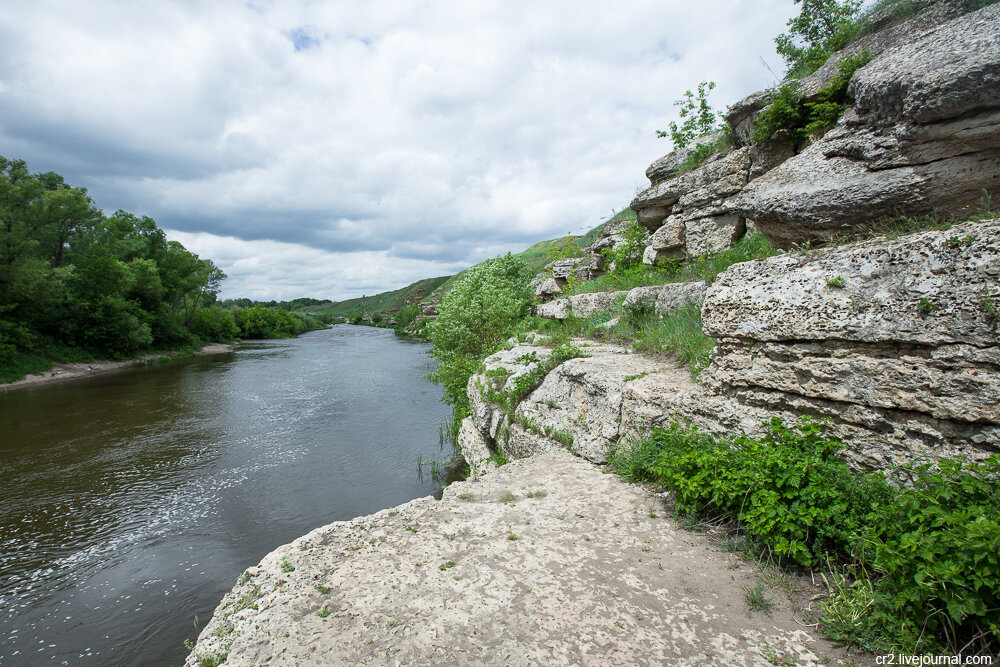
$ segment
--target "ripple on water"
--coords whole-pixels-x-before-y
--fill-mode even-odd
[[[178,662],[184,654],[182,639],[196,635],[192,622],[199,613],[203,621],[240,572],[274,547],[316,526],[433,493],[439,485],[415,475],[416,456],[442,459],[437,428],[447,415],[439,390],[424,379],[428,364],[423,347],[402,343],[382,331],[341,328],[243,351],[233,360],[198,360],[104,380],[82,387],[34,393],[30,402],[0,395],[0,427],[34,448],[17,450],[0,443],[0,465],[11,472],[0,491],[0,572],[0,664],[133,664],[137,661]],[[57,410],[55,405],[91,400],[90,410]],[[45,424],[39,432],[30,431],[32,420]]]

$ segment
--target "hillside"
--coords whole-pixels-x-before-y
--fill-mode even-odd
[[[465,272],[454,275],[423,279],[401,288],[377,294],[337,302],[329,301],[296,308],[297,312],[309,312],[319,316],[350,318],[359,315],[370,321],[374,315],[388,315],[396,313],[404,308],[423,303],[437,303],[441,298]],[[634,218],[634,214],[628,207],[609,219],[599,224],[585,234],[578,236],[566,236],[539,242],[514,256],[520,258],[532,273],[538,273],[550,261],[560,255],[583,255],[582,250],[594,243],[603,228],[610,223]]]

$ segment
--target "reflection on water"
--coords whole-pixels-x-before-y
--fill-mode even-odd
[[[196,636],[195,616],[204,622],[238,575],[269,551],[322,524],[354,517],[439,491],[440,485],[416,474],[416,458],[444,460],[451,453],[440,446],[438,426],[448,417],[438,389],[424,378],[431,367],[425,345],[397,339],[390,331],[342,325],[289,340],[248,344],[236,352],[0,395],[0,665],[78,664],[110,665],[179,664],[184,656],[183,639]]]

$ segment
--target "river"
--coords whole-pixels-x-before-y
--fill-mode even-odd
[[[441,390],[424,377],[433,366],[425,344],[398,339],[390,330],[340,325],[293,339],[247,343],[234,352],[0,394],[0,665],[180,665],[187,652],[182,642],[194,637],[241,572],[274,548],[324,524],[359,516],[438,492],[443,481],[417,472],[417,460],[447,461],[452,449],[440,441],[439,428],[450,412],[440,402]]]

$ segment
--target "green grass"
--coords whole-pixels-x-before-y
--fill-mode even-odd
[[[449,280],[452,276],[443,276],[434,278],[423,279],[399,289],[368,296],[361,297],[338,302],[332,302],[322,305],[316,305],[301,309],[319,315],[330,315],[340,317],[345,317],[356,314],[392,313],[412,304],[420,302]]]
[[[674,282],[688,282],[702,280],[711,283],[716,276],[735,264],[770,257],[781,252],[773,247],[763,234],[755,233],[746,236],[731,247],[716,253],[694,257],[688,256],[680,260],[661,261],[658,266],[640,265],[618,273],[609,273],[587,282],[564,290],[565,295],[583,293],[630,290],[636,287],[661,285]]]
[[[694,304],[687,304],[662,317],[657,317],[650,308],[642,307],[626,311],[619,305],[587,318],[568,318],[564,320],[537,320],[538,330],[548,336],[547,344],[564,344],[575,338],[581,337],[630,346],[635,350],[655,354],[671,354],[681,363],[687,365],[693,378],[708,366],[710,354],[714,348],[715,340],[703,333],[700,307]],[[610,328],[603,325],[619,316],[619,322]]]

